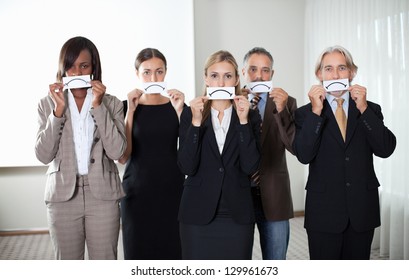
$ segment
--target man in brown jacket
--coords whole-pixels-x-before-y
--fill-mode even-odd
[[[251,102],[256,95],[257,102],[253,102],[255,109],[259,111],[263,121],[260,142],[262,149],[259,170],[253,177],[253,186],[252,191],[256,217],[256,221],[259,232],[263,259],[286,259],[290,230],[289,219],[293,217],[293,206],[291,194],[289,175],[286,160],[286,150],[293,153],[292,145],[295,133],[294,112],[297,108],[296,100],[281,88],[271,88],[261,93],[252,91],[248,86],[242,90],[248,93],[248,97]],[[263,48],[256,47],[247,52],[244,58],[242,72],[246,83],[271,81],[274,73],[273,66],[273,59],[270,53]]]

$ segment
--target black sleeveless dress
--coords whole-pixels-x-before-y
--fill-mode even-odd
[[[177,114],[170,102],[162,105],[138,105],[135,112],[132,133],[132,153],[126,166],[123,178],[123,186],[127,195],[121,201],[121,209],[124,255],[125,259],[145,259],[150,260],[163,259],[181,259],[181,250],[177,215],[183,188],[184,175],[180,171],[177,165],[177,152],[179,123]]]

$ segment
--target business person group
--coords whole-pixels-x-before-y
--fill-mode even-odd
[[[286,259],[290,233],[289,219],[294,216],[286,151],[296,156],[301,163],[310,165],[306,187],[305,222],[311,259],[369,259],[374,229],[380,225],[378,182],[373,165],[373,155],[384,158],[392,154],[396,145],[396,137],[384,124],[380,106],[367,100],[366,87],[352,83],[358,69],[347,49],[340,46],[328,47],[319,57],[315,71],[319,84],[312,86],[308,94],[310,103],[297,109],[297,101],[282,88],[274,87],[260,92],[252,89],[248,84],[271,82],[274,72],[272,55],[265,48],[255,47],[244,55],[242,73],[246,85],[241,86],[239,64],[230,52],[222,49],[210,55],[205,62],[203,72],[203,92],[187,102],[183,93],[176,89],[168,89],[166,97],[158,92],[149,94],[140,87],[130,90],[127,100],[122,101],[107,92],[102,80],[102,69],[98,49],[88,38],[78,36],[68,39],[61,48],[56,79],[49,86],[48,95],[40,100],[38,106],[38,130],[35,151],[38,160],[48,165],[45,193],[48,225],[56,259],[84,260],[86,247],[89,259],[117,259],[118,238],[122,226],[124,258],[129,259],[162,260],[168,259],[215,260],[251,259],[255,224],[259,231],[263,259]],[[138,53],[135,60],[135,77],[142,83],[165,82],[167,63],[165,56],[156,48],[145,48]],[[331,91],[323,86],[328,80],[348,80],[346,88]],[[121,179],[115,161],[127,166]],[[220,95],[208,94],[208,90],[219,91]],[[85,81],[80,83],[70,83],[66,79]]]

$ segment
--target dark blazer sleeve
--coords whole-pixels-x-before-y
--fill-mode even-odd
[[[311,103],[301,107],[295,111],[295,117],[296,131],[295,138],[293,144],[293,149],[298,159],[301,163],[306,164],[310,163],[315,157],[317,153],[320,146],[322,130],[323,130],[326,121],[326,117],[323,115],[319,116],[313,113],[312,110]]]
[[[296,98],[289,97],[288,102],[286,107],[283,111],[279,113],[275,110],[273,115],[276,120],[279,134],[281,140],[285,147],[290,153],[294,154],[293,146],[292,146],[294,139],[295,135],[294,114],[297,108]]]
[[[199,137],[202,137],[205,128],[201,127],[196,127],[192,125],[192,116],[191,107],[185,106],[180,117],[179,136],[178,164],[180,169],[183,174],[191,176],[195,174],[199,165],[201,152],[201,141],[199,141]]]
[[[383,115],[381,111],[381,107],[377,104],[368,101],[368,107],[365,111],[360,118],[365,132],[367,137],[367,140],[373,151],[374,155],[382,158],[386,158],[390,156],[394,151],[396,146],[396,138],[394,134],[384,125],[383,119]]]
[[[260,154],[261,148],[260,144],[261,124],[261,118],[259,113],[253,110],[250,110],[248,119],[249,119],[248,123],[244,125],[239,124],[238,122],[237,129],[239,133],[240,165],[244,173],[250,175],[257,171],[259,165],[260,159]]]

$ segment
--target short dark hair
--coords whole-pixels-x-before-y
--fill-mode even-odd
[[[274,61],[274,60],[271,54],[265,48],[259,47],[254,47],[246,53],[243,60],[243,64],[246,65],[250,56],[254,54],[263,54],[267,56],[270,59],[271,63],[271,67],[273,67]]]

